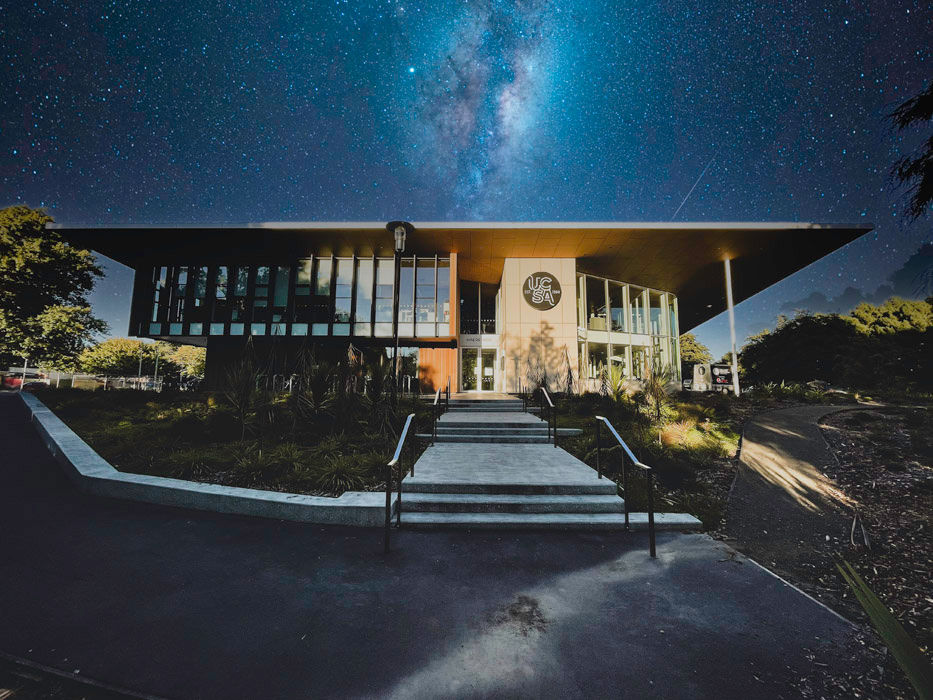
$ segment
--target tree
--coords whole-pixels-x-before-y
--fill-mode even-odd
[[[194,377],[203,378],[206,364],[206,348],[190,345],[178,345],[168,356],[169,361],[185,373],[188,377]]]
[[[923,331],[933,325],[933,311],[930,304],[925,301],[915,301],[907,300],[897,297],[892,297],[880,305],[876,306],[866,302],[858,305],[847,319],[851,321],[858,331],[867,335],[880,334],[888,334],[911,330]]]
[[[892,169],[893,176],[902,184],[907,186],[909,197],[907,213],[910,218],[916,219],[925,214],[933,203],[933,134],[923,142],[917,153],[904,157],[897,161]],[[888,116],[900,132],[915,124],[929,124],[933,116],[933,82],[925,91],[905,101]]]
[[[74,247],[62,239],[56,232],[45,230],[45,224],[53,220],[44,211],[18,205],[0,210],[0,366],[12,365],[27,356],[34,365],[41,362],[65,369],[72,364],[83,347],[96,334],[106,331],[105,323],[91,315],[86,296],[102,273],[90,251]]]
[[[136,376],[140,370],[140,358],[142,358],[142,375],[151,376],[155,373],[156,358],[158,357],[160,376],[181,371],[190,376],[203,376],[206,354],[206,349],[188,345],[175,346],[164,342],[146,343],[142,341],[128,338],[111,338],[84,349],[77,360],[81,370],[91,374],[111,376]]]
[[[712,362],[713,357],[709,349],[696,338],[694,334],[689,332],[680,335],[680,342],[681,362],[688,363],[706,364]]]

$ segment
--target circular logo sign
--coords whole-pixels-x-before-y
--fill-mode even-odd
[[[548,310],[554,308],[560,301],[562,292],[559,282],[552,274],[545,272],[539,272],[531,275],[524,282],[522,289],[524,298],[529,305],[538,310]]]

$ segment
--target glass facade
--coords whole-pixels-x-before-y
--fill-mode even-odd
[[[673,294],[579,273],[577,281],[577,315],[580,374],[589,390],[597,390],[600,379],[612,367],[618,367],[625,378],[642,379],[655,361],[665,368],[671,368],[678,379],[680,374],[677,299]]]
[[[139,330],[140,335],[210,336],[308,336],[391,337],[394,288],[394,258],[339,258],[323,256],[298,259],[291,264],[267,265],[192,265],[155,267],[151,279],[151,315]],[[432,257],[404,257],[401,262],[399,320],[399,337],[450,338],[450,259]]]

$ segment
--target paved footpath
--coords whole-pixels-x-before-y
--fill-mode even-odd
[[[819,418],[834,412],[855,408],[851,406],[816,405],[795,407],[767,412],[751,418],[745,426],[741,447],[740,466],[731,493],[724,530],[735,539],[736,547],[752,556],[770,552],[788,572],[803,563],[813,564],[814,548],[801,546],[830,538],[847,539],[852,516],[845,497],[821,469],[834,459],[818,427]],[[836,570],[827,550],[819,565],[830,574]]]
[[[381,531],[312,525],[215,514],[86,497],[75,493],[13,405],[14,397],[0,396],[0,652],[135,690],[172,698],[475,697],[790,698],[795,678],[850,668],[855,649],[849,624],[706,535],[662,534],[657,561],[647,557],[645,535],[550,532],[400,532],[388,557],[381,555]]]

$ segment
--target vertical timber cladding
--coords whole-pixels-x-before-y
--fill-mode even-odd
[[[509,392],[517,391],[519,377],[526,386],[534,381],[535,375],[546,373],[551,387],[565,386],[568,371],[572,370],[576,378],[578,363],[576,309],[576,262],[574,258],[507,258],[504,263],[500,292],[501,296],[499,351],[500,384]],[[560,286],[560,294],[547,290],[553,279]]]

